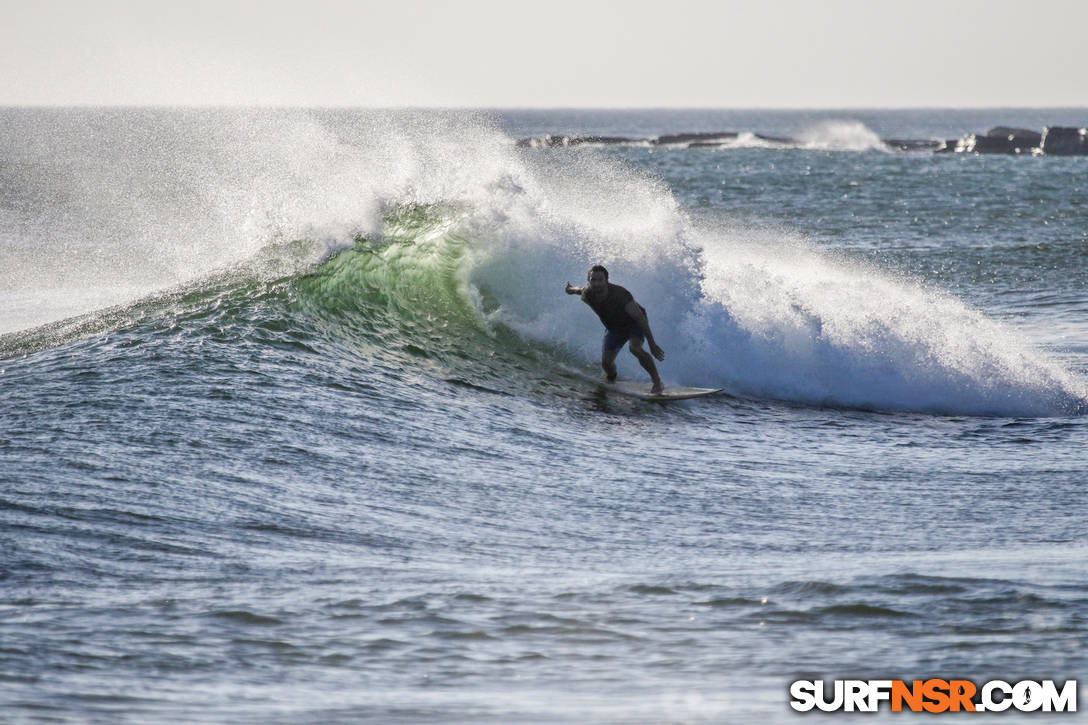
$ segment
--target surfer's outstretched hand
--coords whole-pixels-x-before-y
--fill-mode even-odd
[[[664,350],[660,346],[655,343],[650,343],[650,351],[653,356],[659,361],[664,361],[666,356]]]
[[[581,293],[581,288],[573,287],[568,281],[565,287],[565,291],[568,295],[579,294]]]

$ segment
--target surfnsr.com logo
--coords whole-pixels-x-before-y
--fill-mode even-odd
[[[924,680],[834,680],[828,688],[823,680],[797,680],[790,685],[791,707],[800,712],[818,711],[877,712],[883,703],[888,703],[892,712],[1002,712],[1010,709],[1022,712],[1077,712],[1077,680],[1068,680],[1059,688],[1053,680],[1025,680],[1013,684],[998,679],[987,682],[980,687],[968,680],[949,680],[932,678]]]

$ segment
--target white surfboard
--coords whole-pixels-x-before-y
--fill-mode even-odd
[[[697,388],[692,387],[670,386],[666,385],[660,394],[654,394],[650,392],[652,386],[650,382],[619,381],[607,384],[607,388],[618,393],[650,401],[661,401],[682,400],[703,397],[720,392],[723,389]]]

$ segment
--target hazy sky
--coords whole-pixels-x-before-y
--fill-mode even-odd
[[[1088,0],[932,0],[887,2],[883,0],[629,0],[625,2],[550,0],[530,3],[507,0],[264,1],[168,2],[117,0],[78,2],[0,0],[0,104],[279,105],[520,107],[737,107],[1088,106]]]

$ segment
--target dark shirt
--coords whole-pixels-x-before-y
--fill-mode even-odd
[[[594,310],[606,328],[610,331],[621,333],[627,333],[633,330],[640,330],[638,323],[625,310],[626,305],[633,300],[633,296],[628,290],[621,286],[608,283],[608,293],[603,300],[594,299],[589,293],[587,286],[581,296],[582,300]]]

